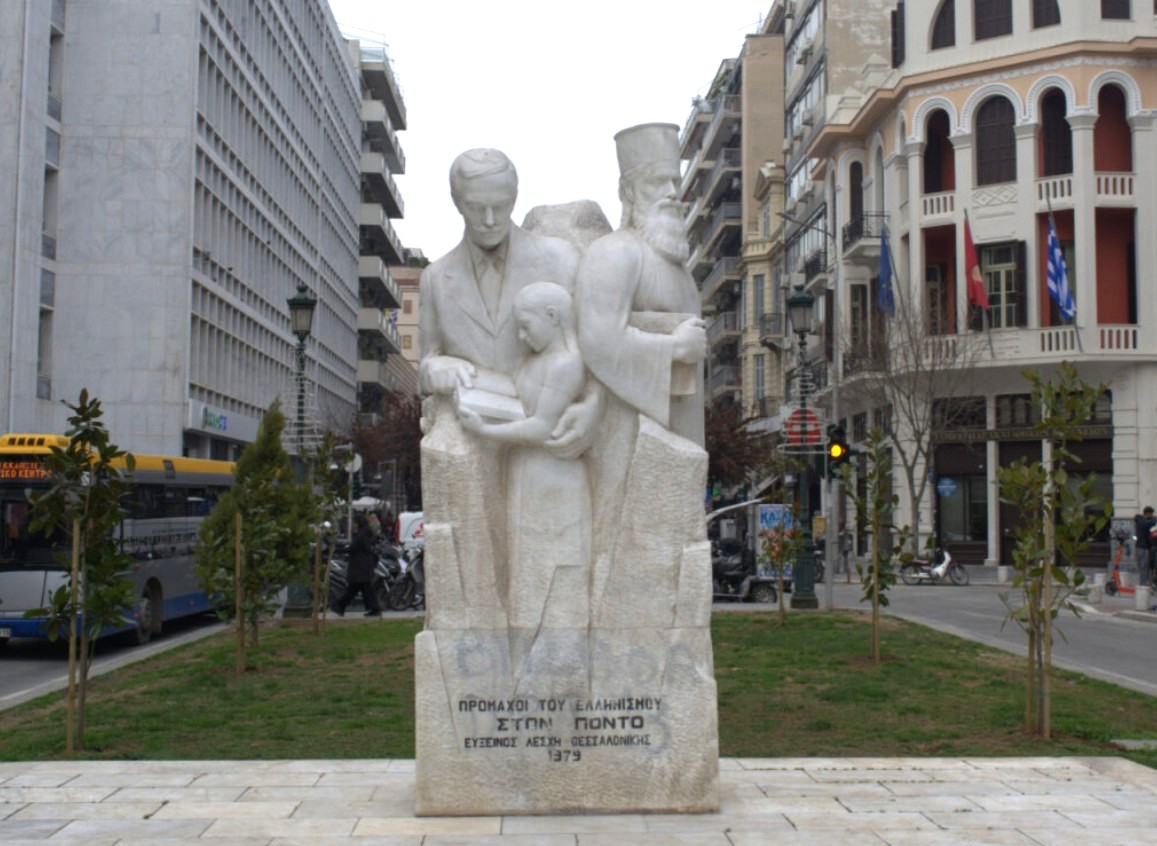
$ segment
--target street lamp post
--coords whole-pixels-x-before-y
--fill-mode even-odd
[[[803,534],[793,569],[791,608],[796,609],[812,609],[819,608],[814,586],[814,550],[810,500],[812,431],[810,425],[805,423],[803,436],[799,448],[802,458],[798,482],[800,512],[798,525]],[[801,371],[806,365],[807,336],[811,331],[813,322],[815,297],[799,285],[787,299],[788,316],[799,343],[799,358],[797,369]],[[810,380],[801,378],[799,393],[803,420],[807,420],[807,404],[810,391]]]
[[[289,306],[292,331],[298,339],[296,354],[297,399],[296,419],[297,425],[297,451],[299,460],[304,460],[304,415],[305,393],[306,342],[311,333],[312,319],[318,300],[309,292],[304,283],[299,283],[296,294],[286,300]]]
[[[298,341],[296,353],[297,406],[296,411],[296,446],[299,481],[307,478],[304,438],[306,343],[311,333],[312,318],[318,300],[309,292],[304,283],[300,283],[294,296],[287,298],[292,330]],[[295,580],[287,586],[287,597],[283,615],[287,617],[308,617],[312,612],[311,586]]]

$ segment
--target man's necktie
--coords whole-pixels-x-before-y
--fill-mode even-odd
[[[502,273],[497,266],[497,261],[488,259],[483,261],[483,270],[480,282],[480,292],[485,306],[491,318],[495,318],[498,310],[502,284]]]

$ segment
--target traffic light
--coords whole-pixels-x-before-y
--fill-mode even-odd
[[[852,452],[847,441],[844,428],[837,424],[830,424],[827,429],[828,441],[826,455],[829,475],[835,476],[843,465],[847,463]]]

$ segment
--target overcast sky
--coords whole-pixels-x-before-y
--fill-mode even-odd
[[[694,95],[705,94],[721,60],[738,55],[745,34],[755,32],[772,0],[587,0],[575,3],[546,0],[328,0],[341,27],[374,33],[386,43],[406,103],[408,129],[398,135],[406,158],[406,173],[396,178],[405,206],[405,219],[393,221],[405,247],[420,248],[430,260],[443,255],[461,239],[462,225],[449,197],[448,169],[456,154],[473,147],[496,147],[510,156],[519,172],[520,188],[514,219],[519,223],[532,206],[592,198],[601,205],[613,227],[618,225],[617,172],[613,135],[627,126],[655,121],[685,124]]]

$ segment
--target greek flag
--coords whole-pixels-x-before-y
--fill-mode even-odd
[[[881,234],[880,246],[881,250],[878,283],[878,307],[881,313],[890,316],[895,315],[895,306],[893,284],[893,272],[886,231]]]
[[[1057,305],[1063,319],[1069,321],[1075,319],[1075,307],[1071,291],[1068,284],[1067,275],[1063,254],[1056,233],[1053,221],[1050,216],[1048,223],[1047,258],[1047,286],[1050,297]]]

